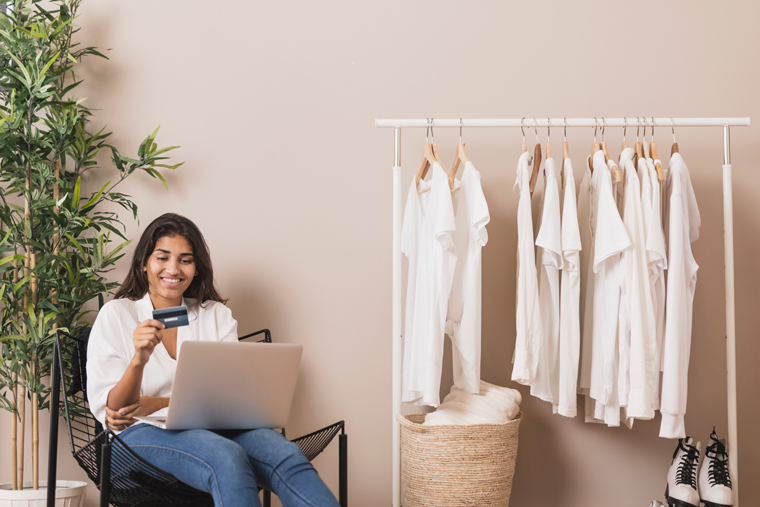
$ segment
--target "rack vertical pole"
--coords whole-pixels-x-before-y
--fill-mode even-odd
[[[402,360],[401,292],[402,266],[401,239],[402,217],[401,164],[400,140],[401,128],[395,127],[395,153],[393,173],[393,266],[392,295],[393,299],[392,318],[392,358],[393,364],[392,393],[392,421],[393,427],[392,434],[393,448],[392,463],[392,488],[393,494],[392,507],[401,507],[401,475],[400,452],[400,426],[395,417],[400,411],[401,404]]]
[[[732,200],[732,169],[730,155],[730,126],[724,125],[724,132],[723,197],[724,205],[724,240],[725,272],[726,326],[727,376],[728,428],[728,437],[727,446],[729,454],[729,471],[732,482],[734,501],[734,507],[738,507],[738,447],[737,398],[736,369],[735,316],[734,259],[733,219]]]

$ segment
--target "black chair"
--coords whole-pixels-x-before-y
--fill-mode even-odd
[[[213,507],[213,500],[210,494],[196,489],[142,459],[109,429],[104,430],[88,409],[86,387],[86,346],[90,328],[85,328],[77,338],[59,330],[54,347],[51,381],[52,387],[50,402],[51,423],[50,430],[48,484],[55,484],[56,479],[58,423],[60,408],[60,385],[64,388],[63,402],[72,454],[79,464],[100,490],[100,507],[106,507],[110,504],[120,507],[153,506]],[[339,433],[339,502],[342,507],[347,507],[347,438],[343,420],[320,430],[293,440],[301,449],[310,462],[319,455]],[[272,343],[270,330],[265,329],[239,338],[246,339],[263,333],[266,337],[259,342]],[[47,507],[55,507],[54,488],[48,488]],[[271,492],[264,490],[264,507],[271,507]],[[67,348],[61,347],[61,335],[67,339]],[[71,354],[60,352],[71,349]]]

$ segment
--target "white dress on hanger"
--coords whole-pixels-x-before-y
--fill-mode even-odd
[[[575,417],[577,413],[577,391],[580,345],[580,286],[581,282],[580,257],[582,246],[576,201],[575,183],[571,161],[568,157],[564,162],[564,198],[563,202],[561,239],[563,258],[560,293],[560,331],[559,378],[559,402],[552,410],[566,417]]]
[[[420,190],[429,187],[429,191],[419,194],[413,182],[409,190],[402,228],[401,249],[409,260],[406,312],[402,390],[402,401],[422,405],[438,406],[440,399],[440,383],[443,352],[444,331],[450,293],[457,259],[454,242],[455,220],[447,174],[439,163],[433,163],[431,181],[419,181]]]
[[[539,296],[535,257],[533,226],[531,206],[530,184],[532,157],[528,152],[521,154],[518,163],[516,181],[514,187],[520,193],[517,216],[518,241],[517,258],[516,319],[516,336],[513,363],[512,380],[524,385],[531,385],[535,378],[539,357],[539,350],[542,334],[542,325],[539,304]]]
[[[680,154],[675,152],[670,160],[669,166],[670,206],[667,298],[666,303],[666,325],[663,352],[663,373],[661,407],[662,418],[660,436],[666,438],[685,438],[684,416],[686,411],[687,399],[688,369],[691,343],[693,300],[696,286],[698,266],[692,254],[691,244],[698,239],[701,220],[688,169]]]
[[[463,170],[461,180],[454,180],[455,187],[460,189],[453,194],[456,229],[454,239],[457,255],[457,262],[448,307],[448,318],[446,322],[446,333],[452,341],[453,373],[455,386],[469,393],[478,393],[480,389],[481,339],[482,255],[482,248],[488,241],[486,226],[490,220],[489,210],[482,190],[480,174],[469,160]]]
[[[539,293],[539,302],[543,333],[535,381],[531,385],[531,395],[555,405],[559,403],[559,345],[560,323],[560,291],[559,272],[563,267],[561,240],[561,220],[559,186],[557,181],[555,164],[553,158],[548,158],[545,163],[544,174],[544,193],[541,200],[541,223],[536,242],[538,253],[537,265]]]

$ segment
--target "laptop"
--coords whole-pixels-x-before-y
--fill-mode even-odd
[[[170,430],[203,429],[224,430],[241,429],[284,428],[288,421],[302,353],[302,345],[265,343],[188,341],[181,345],[172,394],[167,414],[135,417],[137,420]]]

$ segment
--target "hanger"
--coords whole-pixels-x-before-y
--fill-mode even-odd
[[[674,122],[672,117],[670,118],[671,122],[671,125],[673,137],[673,143],[671,149],[671,156],[676,153],[679,153],[678,143],[676,141],[674,129]]]
[[[596,151],[599,151],[600,147],[599,143],[597,142],[596,135],[597,130],[598,126],[597,118],[595,116],[594,118],[595,124],[594,133],[594,137],[592,146],[591,159],[592,163],[590,164],[590,168],[593,174],[593,158]]]
[[[521,149],[521,153],[526,153],[527,151],[527,147],[524,130],[524,123],[525,117],[521,117],[521,129],[523,138],[522,143]]]
[[[657,154],[656,144],[654,140],[654,128],[655,120],[652,116],[652,123],[650,149],[650,155],[653,160],[657,161],[659,158]],[[659,181],[664,181],[664,171],[660,162],[658,161],[655,165],[657,172]]]
[[[603,116],[602,119],[603,124],[602,131],[602,136],[601,147],[604,153],[605,158],[605,162],[608,162],[611,158],[608,153],[607,148],[606,142],[604,140],[604,135],[606,128],[606,120]],[[613,161],[613,166],[611,170],[612,176],[612,183],[614,184],[622,181],[622,174],[616,164]]]
[[[415,186],[417,187],[420,181],[424,179],[429,168],[436,162],[441,163],[437,155],[437,150],[434,141],[432,123],[432,118],[427,119],[426,141],[423,148],[423,156],[415,176]],[[418,194],[421,194],[430,190],[430,187],[422,190],[418,190]],[[429,140],[433,140],[432,144]]]
[[[625,150],[629,147],[627,141],[626,142],[627,124],[627,120],[624,116],[623,121],[624,119],[624,127],[623,140],[621,148],[621,150]]]
[[[561,179],[562,185],[564,185],[564,161],[569,158],[569,148],[566,136],[566,132],[567,126],[566,118],[563,118],[564,128],[563,156],[560,175]]]
[[[639,139],[640,118],[637,115],[637,130],[635,148],[635,160],[637,166],[638,164],[638,159],[645,158],[643,154],[642,145]]]
[[[534,148],[534,153],[533,170],[530,181],[530,189],[531,195],[535,188],[536,183],[542,159],[542,152],[540,143],[538,138],[537,129],[537,121],[534,117],[534,127],[536,138],[536,144]]]
[[[552,151],[551,146],[550,131],[551,123],[550,125],[551,119],[547,117],[547,159],[553,158],[552,157]]]
[[[465,145],[462,141],[463,120],[460,117],[460,131],[459,142],[457,145],[455,159],[449,174],[449,183],[450,189],[454,192],[459,189],[454,187],[454,181],[460,162],[465,164],[469,161],[467,157],[465,149]]]

